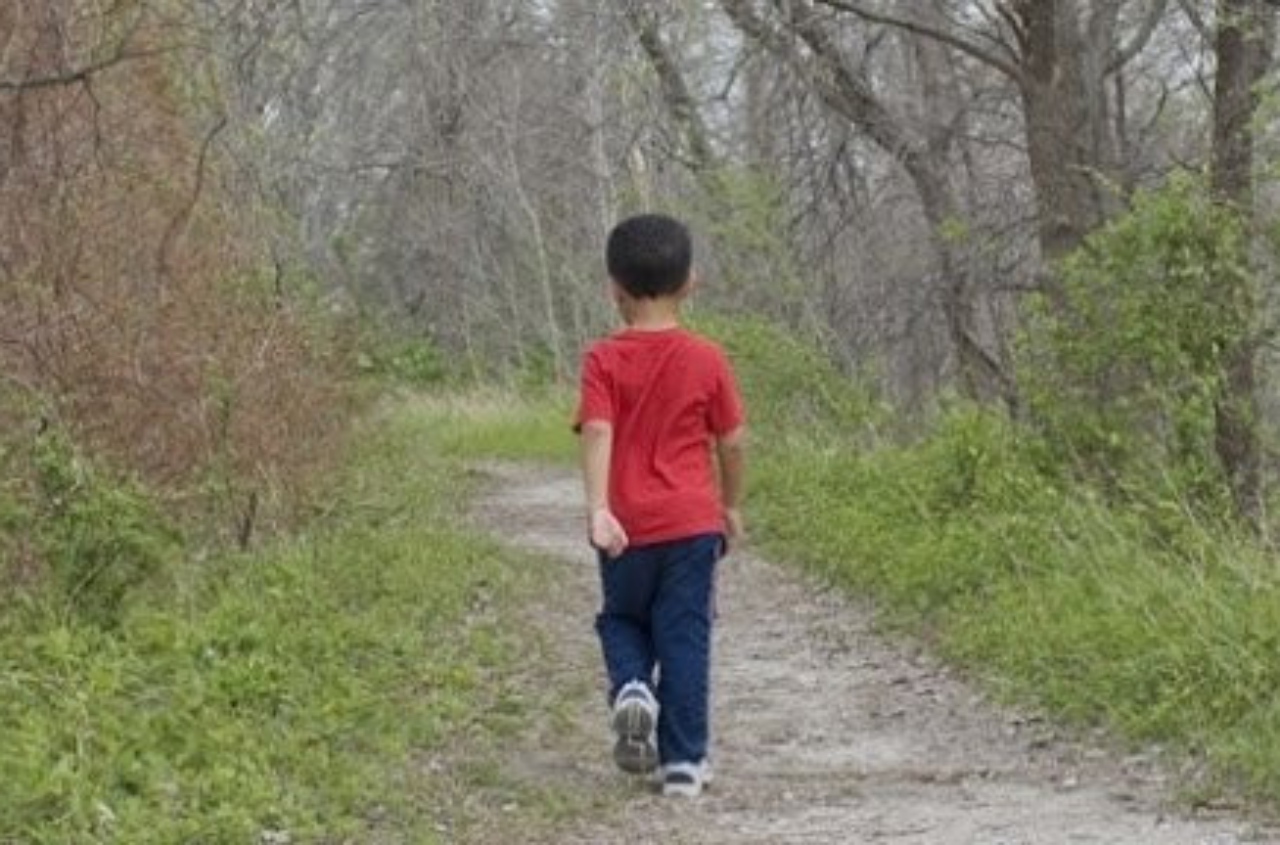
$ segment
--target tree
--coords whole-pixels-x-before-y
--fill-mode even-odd
[[[1276,26],[1274,5],[1263,0],[1218,0],[1215,43],[1216,66],[1212,138],[1211,180],[1214,196],[1249,222],[1254,218],[1253,183],[1254,118],[1259,102],[1259,85],[1271,65]],[[1228,332],[1233,341],[1224,354],[1221,394],[1216,404],[1216,448],[1229,480],[1238,509],[1247,516],[1256,517],[1260,507],[1260,454],[1258,435],[1256,304],[1253,292],[1225,281],[1218,294],[1237,324]]]
[[[713,166],[715,157],[708,131],[700,113],[698,104],[672,50],[666,42],[661,31],[661,11],[656,4],[642,0],[630,0],[625,5],[625,15],[658,80],[663,99],[673,119],[681,131],[683,150],[687,156],[689,166],[696,172],[705,172]]]
[[[1021,97],[1026,148],[1037,196],[1040,246],[1044,257],[1052,261],[1064,256],[1117,207],[1114,185],[1122,184],[1108,81],[1144,50],[1165,14],[1168,0],[1149,0],[1130,28],[1129,41],[1121,42],[1123,0],[1104,0],[1088,3],[1078,0],[997,0],[969,5],[969,16],[981,19],[982,25],[925,23],[896,13],[882,13],[868,3],[851,0],[818,0],[824,5],[870,22],[893,26],[932,40],[1001,74],[1015,85]],[[953,5],[942,0],[932,0],[937,8]]]
[[[877,95],[866,68],[856,66],[842,46],[837,35],[814,4],[802,1],[787,4],[774,23],[764,17],[750,0],[720,0],[724,12],[747,37],[790,65],[813,86],[824,103],[871,139],[886,154],[899,163],[914,185],[928,229],[929,247],[938,265],[937,277],[951,343],[958,361],[962,386],[971,397],[1007,395],[1011,385],[998,358],[985,347],[976,324],[974,294],[970,279],[949,235],[949,228],[962,218],[962,204],[950,175],[953,151],[952,135],[945,131],[916,132]],[[923,62],[921,69],[934,84],[933,67]]]

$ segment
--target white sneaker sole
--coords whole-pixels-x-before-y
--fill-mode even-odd
[[[655,724],[655,714],[639,700],[629,700],[616,707],[612,720],[612,727],[617,739],[614,749],[614,760],[621,770],[634,774],[646,774],[656,769],[658,762],[657,750],[652,740]]]
[[[710,765],[705,762],[701,764],[677,764],[664,768],[661,790],[663,795],[669,797],[698,798],[711,783],[712,779],[712,773]],[[688,775],[692,779],[687,782],[666,780],[666,775],[673,771]]]
[[[700,797],[702,790],[702,784],[696,781],[692,783],[664,783],[662,790],[663,796],[668,797],[677,797],[693,799]]]

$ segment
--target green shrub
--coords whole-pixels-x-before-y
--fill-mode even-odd
[[[381,332],[372,332],[372,340],[366,340],[364,350],[357,355],[357,368],[366,375],[417,388],[437,386],[446,381],[450,375],[445,356],[430,339],[422,337],[397,337],[389,339]]]
[[[1186,495],[1221,512],[1228,492],[1214,448],[1214,405],[1221,395],[1224,356],[1250,332],[1256,283],[1248,264],[1248,241],[1237,215],[1211,201],[1205,189],[1191,177],[1176,177],[1160,190],[1136,193],[1131,209],[1094,234],[1060,268],[1061,283],[1032,302],[1020,346],[1019,384],[1031,414],[1061,457],[1130,494],[1150,486]]]
[[[0,634],[0,842],[51,843],[259,842],[273,831],[296,842],[381,841],[439,842],[438,825],[456,818],[455,792],[471,785],[463,765],[437,775],[426,763],[466,742],[469,754],[490,754],[483,737],[499,738],[519,724],[524,705],[507,684],[517,647],[506,614],[536,568],[457,528],[460,468],[431,449],[433,421],[418,407],[397,406],[365,433],[352,465],[331,491],[331,511],[298,536],[252,554],[190,562],[196,587],[125,612],[111,637],[77,619],[8,621]],[[50,491],[115,514],[105,525],[138,518],[59,445],[51,445],[44,460]],[[66,541],[97,556],[129,547],[117,541],[72,534]],[[518,644],[526,655],[537,646],[526,640]]]
[[[20,485],[19,479],[11,473],[4,445],[0,445],[0,580],[0,584],[7,593],[13,587],[12,582],[20,578],[21,574],[18,570],[23,564],[27,548],[28,532],[35,520],[25,496],[19,491]],[[0,601],[0,614],[5,609]]]
[[[538,343],[525,350],[519,362],[514,366],[509,375],[509,379],[522,394],[541,393],[558,385],[555,357],[550,347],[544,343]]]
[[[844,442],[873,434],[887,419],[886,411],[857,382],[839,371],[820,350],[774,323],[755,317],[698,314],[690,326],[719,342],[728,354],[744,398],[751,428],[773,438]]]
[[[857,451],[803,443],[765,451],[754,464],[748,506],[754,534],[777,558],[798,561],[838,585],[875,597],[883,623],[926,634],[936,646],[1014,700],[1035,702],[1071,724],[1105,726],[1130,741],[1157,741],[1170,749],[1208,757],[1213,773],[1272,803],[1280,801],[1280,714],[1273,692],[1280,683],[1280,580],[1271,555],[1251,538],[1161,495],[1119,501],[1057,471],[1052,448],[993,413],[959,406],[944,413],[931,434],[918,443]]]
[[[62,434],[52,430],[39,437],[32,453],[36,500],[31,509],[37,524],[33,539],[35,550],[52,577],[53,594],[60,608],[95,623],[109,626],[118,622],[129,594],[165,568],[179,550],[178,537],[153,501],[134,483],[113,477],[90,462]]]
[[[733,314],[770,314],[795,326],[802,322],[809,281],[800,270],[790,230],[791,220],[786,193],[774,174],[758,169],[735,166],[723,166],[705,175],[699,186],[676,211],[708,246],[707,254],[713,281],[701,295],[714,307]]]

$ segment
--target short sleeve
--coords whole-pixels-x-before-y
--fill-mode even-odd
[[[588,351],[584,357],[581,369],[579,399],[573,427],[578,432],[586,422],[594,420],[613,422],[615,413],[610,377],[599,352],[595,347]]]
[[[743,404],[731,367],[722,352],[715,355],[715,376],[708,411],[708,424],[711,431],[717,437],[729,434],[745,422],[745,414]]]

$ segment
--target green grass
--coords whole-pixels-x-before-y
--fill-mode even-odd
[[[994,417],[963,410],[950,414],[928,439],[911,447],[884,446],[864,451],[794,446],[757,455],[748,511],[756,534],[775,558],[798,562],[848,590],[875,597],[885,624],[927,637],[943,654],[969,669],[1010,700],[1036,704],[1067,724],[1105,728],[1122,741],[1159,744],[1176,754],[1206,759],[1208,780],[1184,785],[1202,797],[1241,791],[1264,803],[1280,806],[1280,712],[1274,693],[1280,686],[1280,574],[1271,555],[1247,537],[1198,522],[1172,503],[1120,506],[1038,468],[1036,452]]]
[[[441,436],[461,452],[482,441],[450,437],[439,416],[414,403],[398,403],[366,428],[367,445],[354,457],[328,508],[303,535],[248,556],[191,563],[193,588],[132,609],[113,632],[43,614],[37,606],[0,618],[0,842],[87,843],[256,842],[265,831],[288,831],[294,842],[437,841],[437,825],[452,821],[449,795],[469,789],[467,771],[480,771],[487,746],[518,729],[531,714],[510,687],[513,667],[537,645],[512,637],[501,616],[531,587],[530,568],[488,542],[456,529],[460,466],[439,453]],[[451,759],[461,748],[475,761],[470,768],[434,770],[428,758]]]
[[[462,459],[534,460],[557,463],[571,462],[576,459],[577,440],[571,429],[574,396],[565,390],[550,389],[523,396],[507,391],[452,393],[418,400],[421,413],[430,418],[434,437],[444,455]]]

